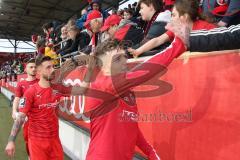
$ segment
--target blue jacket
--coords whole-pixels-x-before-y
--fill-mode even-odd
[[[228,4],[228,8],[226,12],[223,16],[216,16],[215,14],[216,21],[222,21],[228,24],[229,25],[234,24],[234,21],[240,18],[240,1],[238,0],[226,0]],[[202,9],[203,7],[203,11],[205,14],[209,14],[212,15],[211,11],[216,7],[220,5],[217,4],[217,0],[203,0],[203,4]],[[224,16],[225,14],[226,16]]]

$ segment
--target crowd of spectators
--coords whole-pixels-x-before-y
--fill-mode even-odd
[[[141,0],[137,3],[129,4],[126,8],[119,10],[113,9],[111,13],[105,11],[102,7],[101,1],[97,0],[89,1],[89,6],[83,9],[79,18],[71,19],[65,24],[57,26],[52,22],[43,25],[43,30],[45,34],[45,42],[44,51],[40,46],[38,50],[38,55],[46,54],[54,58],[61,56],[65,56],[75,51],[79,51],[85,54],[89,54],[94,51],[97,45],[103,41],[109,38],[128,41],[131,47],[130,52],[128,55],[130,58],[140,56],[152,55],[167,47],[171,42],[173,40],[174,34],[164,28],[171,19],[180,19],[183,21],[187,21],[192,30],[206,29],[210,29],[221,26],[227,26],[239,23],[238,20],[240,3],[234,1],[214,0],[177,0],[175,3],[175,0]],[[61,45],[56,45],[61,41],[62,41]],[[62,33],[57,33],[58,30]]]
[[[9,77],[10,82],[16,80],[16,75],[24,73],[24,69],[27,61],[32,57],[32,55],[26,54],[18,55],[20,56],[14,57],[12,56],[8,58],[11,59],[7,61],[2,64],[1,63],[0,70],[0,79],[5,79],[6,82]]]
[[[207,30],[218,27],[231,25],[240,23],[240,1],[228,0],[140,0],[136,3],[130,4],[125,8],[120,10],[112,9],[111,13],[102,8],[102,4],[100,0],[89,0],[89,6],[83,9],[81,13],[81,17],[76,18],[72,18],[64,24],[61,24],[55,21],[44,24],[42,27],[44,34],[43,36],[32,35],[32,40],[36,45],[37,51],[35,56],[47,55],[55,59],[55,64],[59,66],[59,59],[63,60],[71,53],[78,51],[80,52],[77,54],[88,54],[93,53],[97,45],[109,38],[128,42],[128,56],[129,58],[141,56],[147,56],[155,54],[169,46],[174,37],[173,33],[165,29],[166,24],[171,21],[178,20],[186,22],[192,30],[196,30],[203,29]],[[22,67],[15,67],[15,69],[11,69],[14,64],[10,62],[6,62],[1,69],[1,75],[3,74],[15,72],[16,73],[22,73]],[[21,61],[17,61],[14,66],[21,66]]]

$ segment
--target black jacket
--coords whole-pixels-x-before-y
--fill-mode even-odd
[[[69,39],[65,42],[65,46],[64,44],[63,48],[60,49],[55,53],[59,54],[60,53],[64,53],[64,51],[71,47],[73,41],[70,39]]]
[[[87,46],[88,46],[88,45],[90,42],[90,37],[88,33],[84,32],[80,32],[73,41],[71,46],[68,48],[64,50],[59,54],[64,55],[80,50],[81,50]]]
[[[223,27],[214,29],[208,31],[204,30],[200,30],[191,32],[190,37],[190,51],[206,52],[211,51],[227,50],[236,49],[240,49],[240,24],[236,26],[231,26],[227,28]]]

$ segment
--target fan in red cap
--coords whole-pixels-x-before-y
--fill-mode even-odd
[[[91,21],[97,19],[101,18],[103,21],[102,17],[103,19],[101,12],[97,11],[98,10],[94,10],[92,11],[87,15],[87,19],[84,25],[87,29],[92,31],[90,24]]]
[[[101,29],[101,32],[107,32],[111,38],[112,37],[113,37],[118,28],[118,26],[121,20],[121,17],[115,14],[110,16],[105,20],[104,25]]]
[[[36,44],[36,43],[38,39],[38,35],[32,35],[31,38],[33,43]]]
[[[87,19],[85,23],[85,27],[90,31],[92,32],[92,38],[91,42],[92,50],[93,51],[97,45],[100,39],[99,33],[101,28],[103,24],[103,17],[101,13],[101,12],[98,11],[98,10],[94,10],[92,11],[88,14]]]

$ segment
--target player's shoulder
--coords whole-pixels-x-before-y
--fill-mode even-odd
[[[33,94],[37,92],[38,84],[38,83],[35,83],[25,91],[24,95],[35,95]]]
[[[36,80],[28,81],[26,85],[28,85],[30,87],[35,84],[39,82],[39,79],[34,79]]]
[[[24,85],[27,81],[25,79],[20,81],[18,83],[19,86]]]

